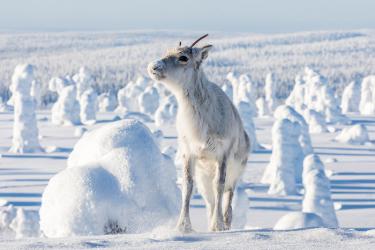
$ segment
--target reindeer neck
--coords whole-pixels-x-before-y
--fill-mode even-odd
[[[193,77],[190,82],[178,95],[175,96],[180,104],[189,105],[193,106],[194,110],[196,106],[198,106],[203,105],[207,99],[208,92],[207,91],[206,85],[207,79],[203,71],[200,69]]]

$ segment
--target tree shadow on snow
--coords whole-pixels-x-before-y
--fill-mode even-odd
[[[55,159],[60,159],[64,160],[68,158],[67,156],[48,155],[41,155],[23,154],[5,154],[1,156],[4,158],[38,158]]]

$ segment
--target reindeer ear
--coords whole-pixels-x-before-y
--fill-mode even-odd
[[[214,46],[210,45],[207,45],[203,46],[200,50],[200,57],[202,58],[200,58],[202,61],[208,57],[208,54],[209,50]]]

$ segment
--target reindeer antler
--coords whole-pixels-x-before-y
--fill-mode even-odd
[[[208,34],[206,34],[204,35],[196,40],[197,41],[193,42],[191,46],[189,47],[193,47],[194,46],[200,41],[208,36]]]

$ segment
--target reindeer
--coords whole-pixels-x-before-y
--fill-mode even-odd
[[[246,166],[250,144],[248,136],[245,131],[238,112],[230,100],[219,86],[209,81],[202,68],[202,63],[207,57],[212,45],[207,45],[199,48],[194,46],[209,34],[206,34],[197,40],[190,46],[181,47],[181,41],[178,47],[168,51],[165,57],[149,64],[148,69],[149,74],[154,80],[162,82],[175,96],[178,102],[178,111],[176,121],[178,136],[178,146],[183,159],[182,206],[177,226],[181,232],[191,232],[192,228],[189,213],[189,207],[193,186],[193,180],[195,181],[198,189],[205,201],[208,215],[209,230],[214,231],[230,230],[232,215],[232,209],[231,205],[236,183]]]

